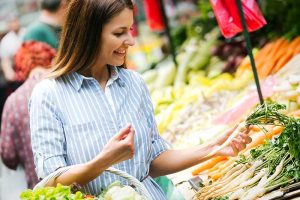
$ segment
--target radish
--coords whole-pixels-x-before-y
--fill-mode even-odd
[[[266,187],[269,182],[273,180],[276,176],[278,176],[281,171],[282,171],[284,164],[285,159],[284,158],[276,168],[275,172],[268,178],[265,176],[262,178],[258,185],[254,187],[246,193],[244,197],[242,197],[242,199],[247,200],[253,200],[264,195],[267,191],[268,193],[267,187]]]
[[[252,178],[257,167],[261,165],[262,163],[262,161],[256,161],[250,168],[245,171],[239,176],[238,176],[229,183],[228,182],[227,186],[213,192],[214,196],[219,197],[217,196],[222,196],[230,192],[235,190],[233,189],[244,183],[249,179]]]
[[[236,188],[235,189],[235,190],[229,197],[230,200],[236,199],[240,199],[242,196],[242,195],[246,193],[244,189],[243,188],[251,185],[259,181],[263,176],[267,174],[267,170],[268,169],[264,168],[251,179],[243,183],[239,186]]]

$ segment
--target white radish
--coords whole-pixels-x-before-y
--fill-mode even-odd
[[[241,164],[235,165],[235,163],[232,163],[232,165],[233,167],[228,170],[225,174],[224,176],[223,176],[219,179],[217,180],[220,181],[225,180],[229,176],[236,171],[240,169],[243,165]]]
[[[273,180],[273,179],[279,175],[283,168],[285,159],[283,159],[276,168],[275,172],[268,178],[265,181],[265,178],[262,182],[262,179],[259,184],[251,190],[251,192],[249,191],[245,197],[242,199],[248,200],[257,199],[257,197],[260,197],[264,195],[268,191],[266,187],[269,182]]]
[[[246,124],[245,122],[241,122],[238,126],[233,132],[222,145],[217,148],[208,154],[207,155],[206,157],[210,157],[213,156],[222,149],[230,144],[230,143],[239,133],[243,132],[246,128]]]
[[[258,173],[251,179],[242,183],[238,188],[241,188],[246,187],[255,183],[259,181],[267,172],[267,171],[265,168],[263,169]]]
[[[279,174],[282,170],[284,165],[285,159],[283,159],[276,168],[275,172],[267,179],[267,182],[269,182],[279,175]]]
[[[235,191],[229,196],[229,199],[241,199],[242,195],[246,193],[246,192],[243,188],[251,185],[257,182],[267,173],[267,169],[265,168],[264,168],[251,179],[247,181],[246,181],[236,188],[235,187]]]
[[[245,200],[255,200],[259,197],[263,196],[267,191],[266,188],[262,187],[255,187],[255,190],[253,190],[253,193],[248,193],[250,194],[245,197],[241,199]]]
[[[260,160],[255,162],[254,163],[250,168],[245,171],[239,176],[238,176],[232,180],[232,181],[227,184],[227,186],[213,192],[213,193],[216,197],[220,196],[224,196],[224,195],[229,193],[233,191],[234,191],[235,188],[244,183],[248,180],[253,177],[254,173],[256,168],[262,164],[262,160],[261,162]]]
[[[241,188],[237,190],[229,196],[229,200],[234,200],[242,198],[241,197],[245,192],[243,188]]]
[[[211,185],[205,186],[207,187],[202,188],[203,190],[201,191],[206,191],[211,188],[219,184],[223,184],[222,183],[227,180],[224,179],[226,179],[234,173],[242,168],[244,166],[241,164],[234,166],[227,172],[226,173],[224,176],[216,181]]]
[[[202,193],[201,191],[201,194],[203,196],[208,196],[212,195],[213,192],[223,187],[224,187],[236,177],[242,173],[247,169],[247,166],[245,165],[243,165],[242,168],[234,173],[225,180],[224,180],[221,182],[215,185],[211,185],[213,186],[207,191]]]
[[[262,185],[266,182],[267,178],[268,175],[266,173],[261,179],[257,185],[251,188],[250,188],[246,191],[245,192],[242,196],[241,199],[244,199],[253,193],[258,190],[258,188],[262,187]]]

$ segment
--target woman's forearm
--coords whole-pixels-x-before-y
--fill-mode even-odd
[[[93,180],[101,174],[108,168],[113,165],[129,159],[133,158],[134,154],[134,129],[130,126],[132,125],[128,125],[119,131],[119,133],[113,136],[104,147],[101,153],[89,162],[79,165],[75,166],[52,181],[47,185],[53,186],[59,183],[66,185],[70,185],[75,183],[77,184],[84,185]]]
[[[78,165],[75,166],[66,172],[62,174],[55,179],[51,181],[46,185],[49,186],[54,186],[58,184],[56,183],[60,183],[64,185],[70,185],[75,183],[80,185],[84,185],[96,178],[100,175],[108,168],[113,164],[111,160],[107,155],[101,154],[97,156],[97,157],[90,161],[86,163]]]
[[[211,145],[207,145],[209,146],[202,146],[184,150],[168,150],[159,155],[155,160],[153,160],[150,166],[150,170],[149,174],[151,177],[155,177],[169,174],[177,172],[193,166],[199,163],[209,159],[211,157],[206,157],[207,154],[212,151],[214,147]]]

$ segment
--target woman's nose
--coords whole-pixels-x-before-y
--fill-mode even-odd
[[[133,46],[135,43],[135,39],[132,35],[131,33],[129,34],[128,35],[128,36],[124,43],[129,46]]]

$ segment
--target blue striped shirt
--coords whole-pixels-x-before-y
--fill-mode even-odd
[[[61,167],[84,163],[92,159],[100,153],[105,145],[112,136],[129,123],[131,123],[135,130],[135,154],[132,159],[124,161],[113,166],[130,174],[143,182],[154,199],[167,199],[161,189],[148,174],[151,161],[168,148],[166,142],[159,136],[154,116],[153,107],[150,96],[145,83],[139,74],[135,72],[121,68],[111,67],[111,76],[106,89],[109,89],[109,98],[96,80],[90,77],[85,77],[75,72],[56,79],[46,79],[37,84],[33,91],[29,105],[30,117],[30,121],[31,139],[37,173],[39,177],[44,177]],[[101,194],[101,188],[105,188],[112,182],[121,178],[107,172],[105,172],[82,188],[84,192],[96,195]],[[125,184],[124,180],[120,180]]]

